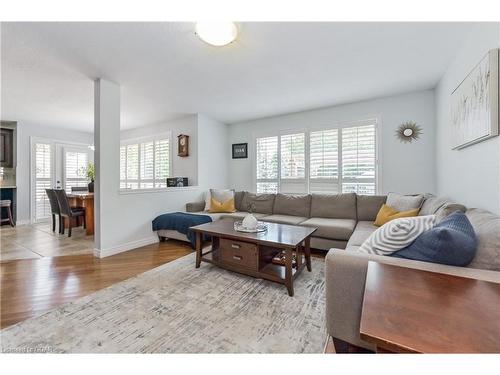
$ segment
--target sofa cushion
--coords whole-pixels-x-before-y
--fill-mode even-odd
[[[245,192],[244,196],[242,200],[241,207],[242,211],[249,211],[268,214],[273,214],[273,207],[275,198],[275,194],[256,194],[248,192]]]
[[[348,240],[352,234],[356,225],[356,221],[351,219],[342,219],[320,218],[311,218],[300,223],[301,226],[316,227],[317,229],[313,234],[314,237],[320,237],[341,240]]]
[[[398,193],[390,192],[387,196],[386,204],[391,207],[399,211],[406,211],[414,209],[420,209],[422,205],[424,198],[424,194],[412,195],[405,195]]]
[[[466,212],[466,206],[454,202],[448,198],[444,197],[437,197],[431,194],[425,196],[423,203],[419,212],[419,216],[432,215],[437,215],[437,222],[439,222],[446,217],[452,213],[456,211]]]
[[[220,217],[223,218],[243,219],[248,213],[249,212],[241,211],[235,211],[237,212],[229,213],[222,213]],[[268,214],[258,213],[253,213],[254,217],[260,220],[264,217],[268,216]]]
[[[449,202],[449,199],[445,197],[437,197],[431,194],[427,194],[425,197],[420,210],[419,212],[419,216],[433,215],[437,213],[438,209],[446,203]]]
[[[357,217],[356,208],[356,193],[348,193],[346,194],[311,194],[311,209],[310,216],[314,218],[350,219],[355,221]]]
[[[500,271],[500,216],[494,214],[485,210],[476,208],[466,210],[466,215],[474,228],[478,241],[478,245],[476,255],[468,267],[482,269]]]
[[[362,221],[375,221],[377,214],[384,203],[386,202],[387,196],[375,196],[361,195],[357,195],[356,203],[357,207],[357,220]]]
[[[309,195],[302,195],[284,194],[278,193],[276,196],[274,201],[273,214],[290,215],[292,216],[309,217],[310,212],[311,196]]]
[[[245,191],[238,191],[234,193],[235,205],[236,210],[239,211],[244,211],[246,210],[242,209],[242,203],[245,193]]]
[[[354,231],[349,239],[346,249],[349,250],[357,250],[369,237],[374,231],[378,229],[373,223],[372,221],[358,221],[354,230]]]
[[[263,221],[284,224],[296,225],[308,219],[306,218],[308,217],[304,217],[289,215],[284,215],[275,214],[271,215],[268,215],[261,219]]]
[[[323,250],[329,250],[332,248],[341,249],[345,249],[347,244],[347,241],[343,240],[333,239],[318,237],[311,236],[310,245],[311,248]]]
[[[374,254],[385,255],[389,255],[408,246],[421,234],[433,228],[436,222],[436,215],[426,215],[407,218],[402,218],[390,221],[379,228],[374,232],[370,236],[360,247],[358,251]]]
[[[446,218],[432,229],[423,233],[410,245],[403,249],[392,254],[392,256],[408,259],[437,263],[456,266],[465,266],[469,264],[475,256],[477,247],[477,239],[472,225],[465,214],[461,212],[455,212]]]

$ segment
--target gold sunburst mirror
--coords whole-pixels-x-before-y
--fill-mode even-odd
[[[410,143],[420,138],[420,136],[422,133],[422,128],[412,121],[408,121],[400,125],[396,131],[396,135],[399,140],[404,143]]]

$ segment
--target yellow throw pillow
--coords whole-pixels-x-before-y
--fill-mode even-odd
[[[419,208],[406,211],[398,211],[388,205],[384,204],[380,209],[375,220],[374,225],[377,226],[381,226],[390,221],[398,218],[411,217],[417,216],[419,212]]]
[[[211,213],[232,213],[236,211],[235,206],[235,201],[233,197],[225,202],[220,202],[215,199],[212,196],[211,201],[211,203],[209,211]]]

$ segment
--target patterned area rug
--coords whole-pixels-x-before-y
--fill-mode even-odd
[[[289,298],[285,286],[233,273],[203,262],[200,270],[194,267],[194,253],[60,307],[42,315],[22,322],[0,331],[2,352],[146,353],[322,353],[326,335],[325,324],[324,261],[313,258],[313,272],[303,271],[294,282],[295,296]]]

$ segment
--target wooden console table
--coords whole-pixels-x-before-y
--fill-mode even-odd
[[[360,336],[363,340],[375,344],[378,352],[423,353],[500,353],[500,284],[455,276],[377,263],[370,261],[368,267],[360,329]]]

